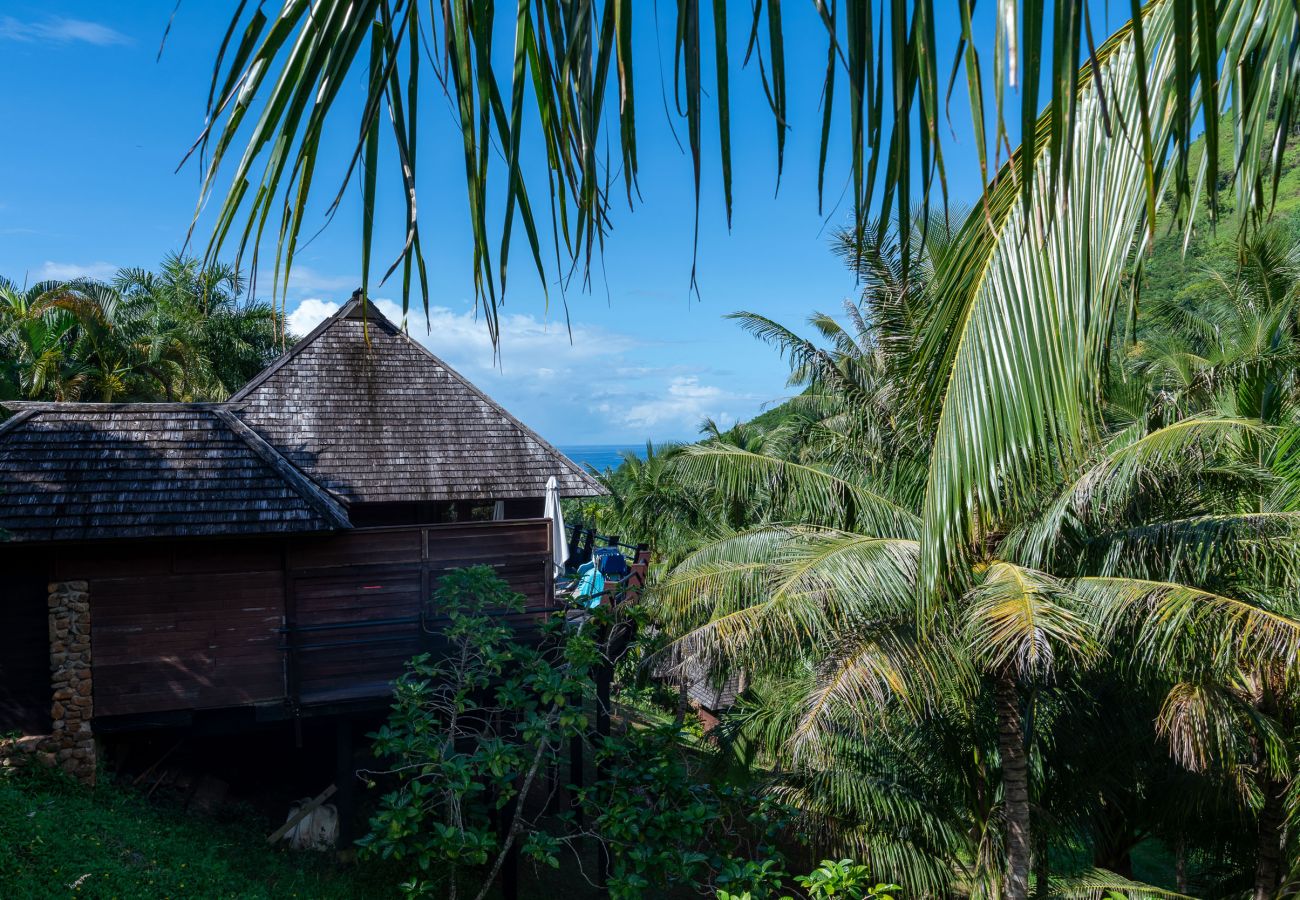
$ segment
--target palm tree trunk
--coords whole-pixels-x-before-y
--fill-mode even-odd
[[[1027,900],[1031,841],[1027,762],[1023,739],[1020,703],[1015,674],[1005,669],[996,676],[996,702],[998,726],[998,742],[1002,771],[1007,865],[1003,896],[1007,900]]]
[[[1253,896],[1253,900],[1272,900],[1278,888],[1281,869],[1281,837],[1284,818],[1284,787],[1280,782],[1270,779],[1264,784],[1265,802],[1259,816],[1258,847]]]

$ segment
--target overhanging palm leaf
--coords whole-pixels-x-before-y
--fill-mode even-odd
[[[1108,116],[1135,123],[1141,119],[1138,73],[1148,72],[1151,84],[1166,85],[1175,67],[1173,3],[1154,5],[1147,14],[1146,37],[1153,52],[1150,69],[1136,51],[1134,32],[1122,30],[1102,49],[1099,70],[1089,72],[1080,89],[1077,118],[1078,138],[1091,152],[1073,156],[1069,191],[1031,216],[1014,201],[1014,187],[1007,178],[989,195],[987,217],[970,216],[935,292],[942,302],[931,322],[923,359],[935,377],[927,379],[939,412],[925,511],[924,585],[930,593],[942,589],[984,530],[1019,508],[1030,485],[1046,463],[1075,461],[1094,428],[1101,371],[1119,304],[1122,263],[1149,210],[1131,186],[1142,182],[1144,161],[1140,147],[1108,125]],[[1029,161],[1020,174],[1045,187],[1058,161],[1034,154],[1032,141],[1021,151]],[[1154,134],[1165,136],[1171,124],[1162,103],[1151,117]],[[1044,117],[1036,125],[1041,136],[1052,124]],[[1103,91],[1109,110],[1102,116]]]
[[[1277,664],[1294,666],[1300,655],[1300,619],[1258,604],[1175,583],[1123,577],[1085,577],[1074,580],[1070,589],[1091,605],[1104,635],[1111,638],[1125,628],[1134,632],[1134,654],[1139,662],[1169,670],[1179,663],[1197,667],[1207,662],[1232,674],[1246,665]]]
[[[844,475],[770,455],[722,445],[709,444],[688,446],[673,463],[687,479],[711,485],[726,496],[751,497],[765,495],[774,498],[777,517],[788,521],[813,523],[846,528],[861,527],[875,535],[915,539],[920,531],[920,518],[895,501]]]
[[[278,14],[267,15],[260,4],[238,3],[217,55],[201,146],[212,151],[201,192],[211,193],[224,159],[244,142],[214,228],[212,251],[229,238],[255,251],[275,207],[276,275],[290,269],[315,183],[318,150],[344,84],[360,69],[364,90],[350,154],[330,214],[350,179],[359,172],[363,202],[363,284],[368,287],[381,124],[387,118],[406,223],[405,239],[390,272],[402,264],[404,299],[415,277],[428,304],[416,203],[419,72],[428,66],[450,96],[460,133],[476,288],[494,337],[514,223],[523,224],[535,267],[542,269],[539,231],[529,198],[521,132],[538,127],[557,255],[588,264],[607,233],[612,183],[620,168],[629,201],[637,188],[637,130],[632,0],[579,4],[548,0],[519,0],[515,16],[501,19],[515,30],[510,58],[496,62],[492,51],[502,43],[492,6],[454,0],[426,6],[405,0],[282,0]],[[854,220],[861,238],[872,211],[896,219],[903,250],[912,242],[914,186],[920,187],[922,218],[936,182],[946,201],[940,63],[953,59],[950,94],[960,65],[965,71],[976,149],[984,176],[997,169],[1015,89],[1024,147],[985,196],[985,215],[996,224],[1015,201],[1029,217],[1035,199],[1074,192],[1098,112],[1108,135],[1121,134],[1140,157],[1132,187],[1153,220],[1169,143],[1176,149],[1174,175],[1180,204],[1204,184],[1214,210],[1218,177],[1218,111],[1231,93],[1240,200],[1259,208],[1275,194],[1296,100],[1295,14],[1288,0],[1150,0],[1147,26],[1136,30],[1137,71],[1167,50],[1159,19],[1176,19],[1185,42],[1140,92],[1131,77],[1096,97],[1097,111],[1075,100],[1088,75],[1079,67],[1085,47],[1092,66],[1107,64],[1115,44],[1095,46],[1089,5],[1057,3],[1050,18],[1044,0],[999,0],[995,12],[995,45],[980,56],[970,0],[957,4],[962,26],[953,54],[937,43],[935,23],[946,7],[929,0],[876,5],[829,0],[812,5],[828,33],[828,49],[815,51],[823,75],[818,190],[825,184],[827,149],[838,117],[848,155]],[[684,119],[698,214],[701,187],[707,62],[713,57],[723,204],[730,222],[732,199],[731,89],[726,0],[715,1],[711,49],[698,0],[676,3],[673,87],[678,115]],[[789,119],[782,5],[739,4],[749,38],[743,59],[758,58],[759,78],[775,123],[778,183]],[[619,150],[612,168],[600,152],[606,105],[617,108]],[[1189,170],[1190,141],[1199,116],[1210,148],[1196,173]],[[501,194],[499,248],[493,260],[489,191]],[[1052,60],[1048,114],[1040,119],[1039,84],[1045,60]],[[492,144],[499,145],[504,171],[491,178]],[[990,82],[995,126],[986,134]],[[534,108],[537,122],[524,122],[525,107]],[[1269,127],[1269,110],[1278,109],[1277,128]]]

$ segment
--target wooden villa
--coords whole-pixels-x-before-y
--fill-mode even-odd
[[[406,659],[436,644],[438,629],[428,602],[440,571],[469,564],[492,564],[529,601],[524,626],[554,604],[550,529],[542,514],[547,478],[557,477],[562,497],[595,496],[601,487],[566,457],[356,296],[228,401],[220,404],[109,404],[11,403],[0,433],[0,729],[44,735],[44,750],[82,777],[94,777],[95,735],[221,720],[233,728],[252,723],[382,709]]]

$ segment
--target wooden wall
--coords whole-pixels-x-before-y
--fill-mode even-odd
[[[289,690],[304,704],[336,702],[387,693],[387,684],[400,674],[406,658],[437,647],[436,636],[427,635],[422,625],[424,601],[431,597],[438,576],[447,569],[478,564],[492,564],[516,592],[524,594],[532,608],[547,608],[551,600],[549,529],[545,520],[495,522],[360,531],[299,545],[288,555],[289,607],[291,676],[299,679]]]
[[[48,733],[50,729],[51,695],[51,667],[48,632],[47,595],[47,561],[29,549],[20,554],[0,554],[0,733],[16,730],[30,734]]]
[[[434,643],[420,629],[422,606],[442,570],[472,564],[493,564],[534,609],[551,605],[549,529],[545,520],[372,529],[312,538],[89,545],[67,549],[53,566],[55,580],[86,579],[90,584],[95,711],[96,717],[295,702],[304,706],[387,696],[389,683],[401,673],[404,660]]]

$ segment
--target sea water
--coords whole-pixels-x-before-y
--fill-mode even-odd
[[[602,473],[606,468],[615,469],[621,464],[625,453],[633,453],[639,458],[645,458],[645,444],[633,447],[606,444],[604,445],[570,445],[558,447],[562,452],[577,464],[584,467],[588,465]]]

